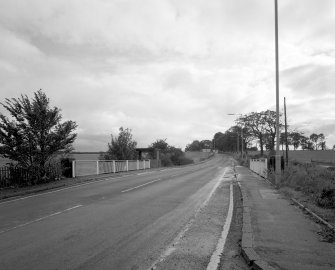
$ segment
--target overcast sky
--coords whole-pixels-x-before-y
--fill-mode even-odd
[[[105,151],[111,133],[117,135],[119,127],[130,128],[139,147],[146,147],[157,139],[166,139],[171,146],[182,147],[196,139],[211,139],[217,131],[225,132],[234,123],[235,117],[226,114],[257,112],[268,109],[275,110],[274,1],[267,0],[49,0],[0,0],[0,99],[19,97],[21,93],[31,96],[41,87],[51,100],[51,104],[62,109],[63,118],[76,121],[78,125],[78,137],[74,146],[77,151]],[[335,145],[335,0],[279,0],[280,100],[282,110],[284,95],[287,100],[288,121],[291,126],[309,135],[313,132],[326,134],[328,147]]]

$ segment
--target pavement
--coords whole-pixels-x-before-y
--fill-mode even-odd
[[[240,166],[236,166],[237,180],[240,186],[243,199],[243,215],[242,238],[242,254],[252,269],[280,269],[309,270],[313,269],[322,270],[335,269],[335,243],[324,242],[318,233],[322,230],[321,225],[317,223],[308,216],[288,199],[281,194],[267,181],[245,167]]]

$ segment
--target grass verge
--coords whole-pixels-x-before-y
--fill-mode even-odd
[[[332,225],[335,226],[335,171],[330,170],[311,164],[306,164],[292,163],[283,172],[277,185],[280,191],[289,197],[297,200],[312,211]],[[269,180],[274,184],[274,172],[269,172]],[[329,241],[334,242],[334,234],[327,236]]]

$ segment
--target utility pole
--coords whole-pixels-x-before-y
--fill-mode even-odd
[[[276,58],[275,56],[276,62],[276,145],[275,166],[276,164],[275,171],[275,183],[279,185],[279,181],[281,172],[281,158],[279,144],[280,144],[279,127],[279,59],[278,38],[278,9],[277,0],[275,0],[275,52]]]
[[[287,121],[286,106],[286,97],[284,97],[284,108],[285,124],[285,136],[286,152],[286,166],[288,166],[288,138],[287,125]]]
[[[243,126],[241,126],[241,155],[242,159],[244,155],[243,142]],[[237,133],[237,153],[239,153],[239,139],[238,130]],[[241,118],[242,114],[229,113],[229,114],[226,115],[239,115]]]

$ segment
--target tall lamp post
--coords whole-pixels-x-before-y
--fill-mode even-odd
[[[278,9],[277,0],[275,0],[275,52],[276,58],[275,56],[276,62],[276,145],[275,166],[276,164],[275,171],[275,181],[277,185],[279,182],[280,175],[281,171],[281,159],[279,147],[280,140],[279,137],[279,59],[278,38]]]
[[[244,153],[243,140],[243,125],[241,128],[241,154],[242,158],[244,157]],[[242,116],[242,114],[236,114],[230,113],[227,115],[233,115],[237,116],[235,115]]]

